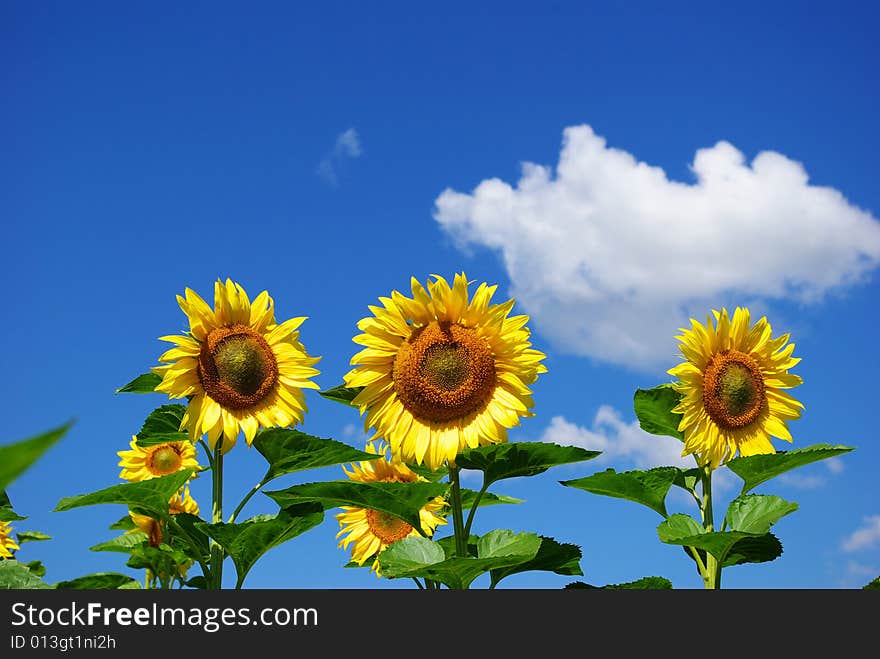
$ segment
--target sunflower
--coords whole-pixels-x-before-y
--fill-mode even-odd
[[[307,409],[302,388],[320,388],[308,379],[320,372],[313,367],[321,358],[309,356],[299,340],[298,328],[306,318],[298,317],[276,324],[273,299],[264,290],[251,302],[241,286],[227,279],[225,284],[219,280],[215,283],[213,311],[199,295],[189,288],[177,299],[190,324],[189,334],[159,337],[177,346],[160,355],[159,361],[169,363],[151,369],[163,378],[156,391],[168,393],[171,398],[191,397],[180,427],[188,429],[193,443],[206,432],[212,450],[222,436],[222,450],[226,453],[234,444],[241,429],[249,446],[259,427],[288,426],[301,422]]]
[[[8,522],[0,521],[0,559],[8,559],[13,558],[13,551],[20,549],[19,545],[11,538],[12,528]]]
[[[352,402],[365,415],[365,428],[373,427],[407,463],[427,464],[434,471],[446,462],[453,464],[457,453],[467,447],[506,442],[507,429],[519,424],[520,417],[532,416],[533,401],[529,387],[546,368],[540,363],[546,355],[530,347],[527,315],[508,316],[514,304],[513,298],[502,304],[489,304],[497,286],[479,285],[470,301],[465,273],[455,275],[452,288],[441,276],[434,275],[426,290],[414,277],[411,282],[412,299],[394,290],[391,298],[380,297],[383,307],[369,306],[374,316],[362,319],[357,326],[363,333],[354,337],[354,342],[366,346],[350,360],[355,367],[343,377],[347,388],[365,387]]]
[[[130,516],[135,526],[130,532],[140,531],[146,534],[151,546],[158,547],[163,539],[163,526],[162,521],[149,516],[129,511]],[[188,487],[184,487],[169,500],[169,514],[188,513],[194,515],[199,515],[199,508],[197,502],[192,498]]]
[[[731,320],[726,309],[711,312],[705,326],[691,318],[691,330],[681,328],[682,335],[678,336],[680,350],[686,361],[669,370],[669,374],[680,379],[671,386],[683,396],[673,411],[683,415],[678,429],[685,434],[683,455],[694,454],[699,464],[716,468],[739,453],[743,456],[776,453],[769,436],[792,442],[786,421],[800,418],[804,405],[784,391],[803,383],[799,376],[787,372],[802,360],[791,356],[795,346],[789,342],[789,333],[773,339],[770,325],[764,316],[752,326],[748,309],[736,307]]]
[[[199,469],[194,446],[188,441],[172,442],[150,446],[139,446],[136,441],[136,436],[132,436],[130,444],[131,450],[121,451],[117,453],[122,459],[118,464],[123,467],[119,477],[129,481],[142,481],[157,477],[168,475],[184,469]]]
[[[406,537],[421,534],[409,524],[397,517],[384,512],[369,509],[343,506],[345,512],[335,515],[341,528],[336,537],[348,534],[337,545],[345,549],[352,543],[352,560],[360,566],[391,544]],[[416,474],[396,457],[388,458],[388,446],[382,441],[377,446],[371,441],[366,443],[365,452],[383,456],[382,458],[351,465],[351,470],[343,469],[350,479],[361,482],[414,482],[427,480]],[[420,509],[421,530],[427,535],[432,535],[437,526],[448,522],[438,512],[447,505],[443,497],[435,497]],[[371,569],[380,577],[378,561],[374,559]]]

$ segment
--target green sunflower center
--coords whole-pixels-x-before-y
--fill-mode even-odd
[[[149,468],[152,473],[156,475],[167,475],[175,472],[179,470],[182,464],[182,459],[180,454],[176,448],[167,445],[160,447],[152,452],[149,458]]]
[[[245,325],[233,325],[213,330],[206,339],[199,356],[199,376],[207,394],[224,407],[235,410],[250,408],[265,398],[272,389],[278,379],[278,365],[273,351],[263,337]]]
[[[489,345],[474,329],[457,324],[433,322],[415,331],[412,336],[401,344],[394,362],[392,376],[396,393],[403,406],[419,420],[440,423],[459,420],[482,408],[491,400],[496,384],[495,358]]]
[[[704,372],[703,391],[703,403],[708,414],[720,427],[727,429],[735,429],[747,426],[756,420],[766,405],[766,396],[763,376],[756,362],[748,355],[736,350],[728,350],[714,356],[707,365]]]
[[[366,518],[368,525],[375,536],[379,538],[384,544],[391,544],[408,536],[412,532],[413,527],[399,518],[384,511],[370,510],[366,510]]]

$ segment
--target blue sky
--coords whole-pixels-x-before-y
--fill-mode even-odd
[[[791,427],[797,447],[825,441],[858,447],[831,463],[813,465],[759,488],[801,504],[775,527],[786,551],[776,562],[725,570],[725,587],[834,588],[861,586],[880,573],[880,512],[875,474],[880,454],[873,415],[875,400],[880,194],[875,183],[878,45],[868,29],[878,15],[862,3],[617,3],[592,7],[587,3],[450,3],[413,11],[413,4],[294,3],[5,3],[0,8],[0,175],[5,254],[0,271],[8,299],[2,326],[4,445],[76,418],[72,431],[8,491],[19,512],[30,517],[16,528],[47,531],[55,540],[23,546],[21,560],[43,559],[51,582],[97,571],[124,571],[124,556],[87,551],[125,511],[109,505],[52,514],[58,499],[118,483],[117,455],[164,396],[113,395],[113,390],[153,365],[164,347],[157,337],[186,329],[174,296],[188,286],[209,298],[215,278],[232,277],[252,295],[269,289],[279,318],[308,315],[300,336],[311,354],[322,355],[320,386],[338,385],[357,346],[350,340],[376,298],[434,273],[499,284],[498,300],[515,294],[550,369],[534,386],[536,415],[511,432],[511,440],[563,439],[604,450],[602,459],[496,485],[495,491],[527,500],[518,506],[495,506],[477,515],[476,533],[499,527],[540,533],[582,546],[584,580],[601,585],[661,574],[680,588],[700,587],[700,579],[680,550],[657,541],[658,515],[638,505],[561,487],[558,482],[606,468],[640,468],[676,452],[675,439],[640,435],[632,409],[633,390],[669,380],[664,371],[678,362],[673,334],[690,313],[702,319],[711,307],[745,305],[768,316],[776,333],[791,332],[805,383],[795,391],[807,410]],[[248,587],[410,587],[411,583],[379,581],[366,570],[342,569],[348,555],[335,545],[336,522],[330,514],[321,526],[266,555],[249,576]],[[359,446],[364,438],[357,412],[311,393],[304,431]],[[241,441],[227,459],[226,498],[235,501],[261,476],[261,457]],[[560,588],[573,578],[534,572],[507,579],[508,587]],[[304,474],[288,483],[342,477],[340,468]],[[210,509],[208,478],[192,488],[203,509]],[[272,501],[257,496],[248,511],[271,512]]]

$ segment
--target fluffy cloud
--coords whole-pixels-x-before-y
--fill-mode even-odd
[[[841,545],[842,549],[847,552],[853,552],[865,549],[870,548],[880,543],[880,515],[871,515],[865,517],[862,526],[842,541]]]
[[[479,245],[499,251],[516,295],[540,332],[564,350],[638,368],[669,367],[677,355],[672,337],[691,315],[703,319],[710,308],[752,301],[793,298],[803,302],[817,302],[827,291],[859,281],[880,262],[880,221],[850,203],[835,189],[810,185],[803,165],[776,152],[763,151],[747,164],[743,154],[726,141],[697,151],[692,164],[695,183],[671,182],[662,169],[639,161],[627,152],[611,147],[587,125],[566,128],[557,168],[525,163],[516,187],[496,178],[485,179],[469,194],[447,189],[436,198],[434,217],[462,246]]]
[[[318,166],[316,173],[328,183],[334,185],[338,184],[338,176],[337,171],[344,160],[357,158],[362,155],[362,148],[359,134],[354,128],[350,128],[338,135],[332,149],[323,157]]]

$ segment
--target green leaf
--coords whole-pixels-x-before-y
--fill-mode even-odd
[[[768,532],[763,535],[745,537],[735,542],[727,554],[721,567],[728,567],[745,563],[758,563],[772,561],[782,555],[783,551],[782,544],[774,534]]]
[[[657,576],[648,576],[635,581],[618,584],[612,584],[601,586],[595,586],[580,581],[571,583],[565,586],[566,589],[596,589],[619,590],[668,590],[673,588],[672,582],[665,578]]]
[[[743,479],[744,483],[742,493],[744,494],[759,485],[789,470],[808,464],[852,451],[855,448],[839,445],[817,444],[803,448],[772,454],[762,454],[736,458],[726,463],[728,468]]]
[[[76,578],[71,580],[59,582],[55,584],[55,588],[59,590],[81,590],[114,589],[139,589],[140,585],[138,581],[129,576],[119,573],[105,572],[103,573],[97,573]]]
[[[560,543],[549,537],[540,536],[541,544],[535,557],[529,561],[505,568],[491,570],[490,574],[493,587],[504,578],[513,574],[529,571],[547,571],[562,575],[574,576],[583,575],[580,565],[582,555],[581,548],[575,544]]]
[[[862,587],[862,589],[869,590],[880,590],[880,575],[874,579],[866,585]]]
[[[266,480],[297,471],[353,462],[374,460],[383,456],[358,450],[335,440],[316,437],[296,430],[284,428],[271,428],[258,431],[252,445],[262,454],[269,464]]]
[[[240,523],[230,524],[224,523],[208,524],[202,523],[197,526],[224,548],[235,564],[237,575],[237,588],[241,587],[247,574],[259,558],[269,550],[305,532],[321,523],[325,517],[321,504],[309,503],[284,509],[275,515],[260,515]]]
[[[751,539],[765,534],[755,534],[738,531],[716,532],[706,532],[700,524],[687,515],[683,514],[674,514],[658,526],[657,531],[659,539],[664,543],[696,548],[712,554],[718,561],[724,565],[728,556],[740,541],[747,538]],[[746,543],[740,547],[739,553],[744,554],[750,549],[750,544]]]
[[[182,549],[193,561],[207,558],[210,553],[210,540],[200,526],[205,523],[199,516],[188,513],[177,513],[170,517],[169,529],[171,534],[184,537],[189,540],[183,544]]]
[[[151,412],[145,420],[140,431],[135,437],[138,446],[151,446],[168,442],[189,441],[189,434],[180,430],[181,421],[187,409],[183,404],[167,404],[160,407]]]
[[[46,583],[32,572],[27,565],[11,558],[5,560],[0,560],[0,590],[25,589],[50,589],[53,587]]]
[[[39,435],[13,444],[0,447],[0,490],[4,490],[38,459],[70,429],[72,421]]]
[[[695,490],[696,484],[700,482],[702,475],[702,470],[697,467],[685,470],[680,470],[674,483],[677,486],[689,492],[693,493]]]
[[[154,373],[146,373],[138,376],[133,380],[122,387],[115,390],[115,393],[151,393],[155,391],[155,387],[159,385],[162,381],[162,377]]]
[[[678,538],[687,538],[705,533],[705,530],[701,524],[686,514],[682,514],[678,513],[671,516],[659,525],[658,532],[661,541],[668,542]],[[682,544],[676,542],[673,544]]]
[[[554,466],[590,460],[602,453],[598,451],[591,451],[575,446],[562,446],[554,443],[538,442],[512,442],[501,444],[495,444],[467,449],[456,457],[456,463],[460,468],[481,470],[484,475],[484,485],[488,485],[502,479],[537,475]]]
[[[784,516],[790,514],[799,508],[797,503],[787,501],[775,495],[752,495],[740,496],[729,504],[726,519],[731,530],[760,534],[768,533],[771,526]]]
[[[208,584],[206,578],[202,575],[198,575],[186,581],[185,584],[186,586],[191,588],[204,590],[208,588]]]
[[[44,564],[39,560],[35,560],[27,563],[26,566],[30,572],[36,576],[41,578],[45,577],[46,572],[46,568]]]
[[[37,531],[24,531],[16,534],[18,544],[20,545],[29,542],[34,542],[51,540],[52,537],[44,533]]]
[[[447,557],[441,545],[424,538],[411,536],[391,545],[378,555],[382,575],[389,578],[420,577],[436,580],[454,589],[465,589],[480,575],[493,569],[499,569],[527,562],[533,559],[539,550],[541,539],[533,533],[515,533],[509,530],[494,530],[477,540],[477,557]]]
[[[630,500],[648,507],[665,517],[668,516],[665,505],[665,498],[672,484],[680,478],[681,472],[677,467],[657,467],[646,471],[636,470],[618,473],[611,468],[580,479],[561,481],[562,485],[584,490],[592,493]]]
[[[448,470],[445,465],[440,469],[433,471],[424,465],[411,464],[407,463],[407,467],[413,472],[431,482],[438,482],[448,475]]]
[[[413,482],[408,483],[394,482],[327,481],[295,485],[283,490],[264,492],[283,508],[296,504],[312,501],[320,502],[325,509],[341,506],[350,506],[375,510],[388,513],[400,518],[421,532],[420,510],[428,501],[443,494],[447,487],[445,483]]]
[[[27,517],[16,514],[11,507],[0,507],[0,522],[5,522],[18,521],[27,519]]]
[[[348,405],[354,406],[353,401],[356,396],[362,391],[364,387],[348,388],[343,384],[318,393],[328,399]]]
[[[479,507],[501,504],[515,504],[522,503],[524,500],[504,495],[500,495],[489,492],[484,492],[479,502]],[[469,489],[461,489],[462,510],[467,510],[471,508],[476,498],[477,492]]]
[[[126,515],[121,518],[108,527],[111,530],[121,530],[126,531],[135,529],[136,527],[130,515]]]
[[[634,409],[642,429],[651,434],[671,436],[684,441],[684,433],[678,430],[683,415],[671,412],[679,403],[681,395],[669,384],[665,384],[649,389],[637,389],[634,395]]]
[[[79,507],[100,504],[120,504],[141,509],[156,519],[168,517],[168,503],[172,496],[190,479],[193,469],[186,469],[171,474],[143,481],[120,484],[92,493],[62,498],[56,506],[55,511],[64,511]]]
[[[126,553],[130,554],[136,547],[140,547],[148,538],[146,534],[140,531],[135,531],[118,536],[108,541],[103,542],[90,547],[90,551],[99,552],[111,552]]]

